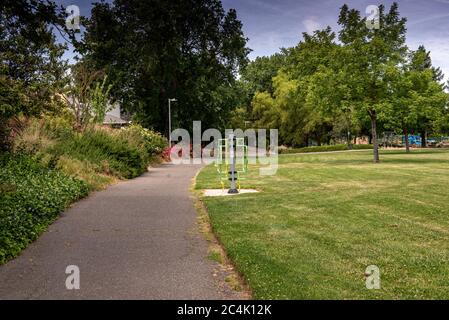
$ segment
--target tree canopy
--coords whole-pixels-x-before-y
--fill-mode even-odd
[[[429,132],[441,128],[447,104],[447,95],[441,82],[443,76],[441,70],[432,66],[429,52],[422,45],[415,51],[411,51],[406,45],[406,19],[400,17],[398,3],[393,3],[388,12],[383,5],[379,6],[379,28],[369,28],[359,11],[342,5],[338,19],[340,29],[337,36],[330,27],[316,31],[311,34],[303,33],[303,40],[295,47],[281,50],[282,60],[277,56],[254,60],[247,68],[253,75],[273,75],[269,86],[263,76],[253,81],[248,75],[242,79],[252,84],[246,85],[253,98],[249,117],[258,127],[280,127],[280,141],[288,145],[306,146],[311,140],[318,144],[329,143],[332,139],[346,136],[349,144],[352,137],[362,134],[369,134],[374,147],[373,158],[374,162],[379,162],[378,143],[378,132],[384,130],[390,130],[406,134],[413,132]],[[269,61],[279,61],[279,65],[275,65]]]
[[[88,122],[100,122],[110,102],[119,102],[123,110],[144,126],[168,134],[168,99],[177,98],[171,109],[173,127],[190,128],[193,120],[201,120],[204,128],[249,127],[279,129],[279,142],[291,146],[305,146],[345,140],[350,145],[354,136],[369,135],[374,146],[373,161],[379,161],[378,136],[387,130],[403,134],[421,134],[424,147],[428,134],[449,131],[448,95],[442,82],[443,76],[441,69],[432,65],[430,52],[423,46],[411,51],[406,44],[406,19],[400,16],[398,4],[394,2],[388,10],[383,5],[379,6],[379,28],[368,27],[366,18],[357,10],[343,4],[337,18],[339,30],[334,32],[330,27],[304,34],[301,41],[294,47],[282,49],[271,57],[259,57],[249,63],[247,42],[235,9],[225,11],[220,0],[115,0],[111,3],[94,2],[90,17],[82,19],[85,31],[79,40],[74,32],[64,29],[65,12],[51,1],[37,0],[4,0],[0,7],[0,111],[1,137],[7,136],[6,123],[13,117],[20,114],[30,116],[57,109],[56,98],[62,93],[75,95],[70,102],[77,127],[81,128]],[[56,41],[55,30],[68,34],[76,49],[82,56],[70,69],[62,57],[65,47]]]
[[[164,132],[168,131],[168,117],[167,102],[169,98],[175,98],[179,101],[173,105],[172,112],[173,125],[189,128],[192,120],[202,120],[205,126],[223,128],[230,113],[239,103],[240,95],[235,84],[237,74],[247,62],[246,40],[242,31],[242,23],[238,20],[235,10],[224,11],[220,0],[175,0],[170,2],[159,0],[144,1],[130,0],[115,0],[113,4],[97,3],[93,6],[91,17],[86,23],[86,32],[82,41],[78,46],[88,64],[97,69],[104,69],[110,80],[115,84],[111,92],[115,99],[120,101],[123,108],[134,114],[134,118],[146,126]]]
[[[60,9],[52,1],[32,0],[4,0],[0,6],[0,129],[1,140],[0,144],[3,148],[7,132],[7,123],[10,118],[19,114],[30,115],[38,115],[44,110],[48,110],[54,107],[53,99],[56,92],[63,84],[65,65],[61,59],[65,46],[57,43],[54,33],[54,28],[62,28],[62,18]]]

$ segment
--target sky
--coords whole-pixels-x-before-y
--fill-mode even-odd
[[[357,8],[363,15],[368,5],[384,4],[387,10],[393,1],[353,0],[222,0],[225,9],[233,8],[237,10],[238,17],[242,22],[245,35],[249,40],[247,46],[253,50],[250,55],[251,60],[258,56],[270,55],[278,52],[281,47],[288,47],[295,46],[302,38],[302,32],[309,32],[331,26],[334,31],[339,31],[337,21],[340,7],[346,2],[350,8]],[[449,79],[449,0],[398,0],[400,15],[408,19],[407,26],[407,44],[412,50],[423,44],[431,53],[433,64],[441,68],[446,76],[446,80]],[[65,5],[75,4],[80,7],[81,15],[89,16],[91,4],[94,0],[58,0],[57,3]],[[69,51],[65,58],[72,58],[73,54]]]
[[[334,31],[339,31],[337,22],[340,7],[346,3],[351,8],[358,9],[363,15],[368,5],[384,4],[388,10],[393,1],[353,0],[248,0],[223,0],[223,4],[226,9],[233,8],[237,10],[238,17],[243,23],[244,33],[249,40],[248,46],[253,50],[249,57],[253,59],[258,56],[270,55],[279,51],[279,48],[295,46],[302,38],[302,32],[309,32],[331,26]],[[441,68],[446,76],[446,80],[449,79],[449,0],[398,0],[400,15],[407,18],[407,44],[412,51],[422,44],[430,51],[433,64]]]

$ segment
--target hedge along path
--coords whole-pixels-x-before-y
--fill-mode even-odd
[[[37,241],[32,244],[17,258],[0,267],[0,299],[203,299],[239,299],[240,295],[212,274],[217,263],[207,258],[207,243],[198,230],[196,213],[189,191],[191,180],[201,166],[164,164],[135,179],[119,183],[101,192],[97,192],[68,209]],[[70,265],[78,266],[80,271],[80,289],[68,290],[66,286],[66,268]]]

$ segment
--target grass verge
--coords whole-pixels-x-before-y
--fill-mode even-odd
[[[238,273],[232,261],[228,258],[227,254],[219,240],[213,232],[208,213],[201,199],[201,192],[195,190],[196,180],[196,176],[193,180],[191,191],[193,202],[197,212],[197,221],[199,230],[208,243],[208,258],[216,262],[220,265],[221,270],[225,275],[224,280],[230,288],[238,292],[243,299],[251,299],[252,295],[250,288],[242,275]]]

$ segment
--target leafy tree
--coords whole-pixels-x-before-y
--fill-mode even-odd
[[[308,146],[310,138],[319,145],[323,142],[329,142],[331,137],[329,133],[332,129],[332,119],[337,106],[333,95],[334,89],[332,84],[334,81],[332,76],[333,72],[329,67],[334,59],[338,46],[335,42],[335,35],[329,27],[324,30],[318,31],[311,35],[303,33],[304,40],[295,47],[284,51],[287,53],[285,66],[281,70],[273,83],[280,88],[284,82],[286,87],[290,89],[289,94],[283,94],[290,99],[283,104],[285,113],[282,134],[285,138],[285,142],[293,145]]]
[[[71,67],[71,72],[69,76],[68,84],[65,86],[64,91],[60,96],[65,102],[74,114],[74,128],[80,131],[85,129],[89,123],[103,121],[106,111],[111,85],[105,88],[107,76],[100,80],[104,76],[102,70],[92,70],[83,62],[79,62]]]
[[[393,3],[387,14],[383,5],[379,5],[379,13],[380,29],[374,29],[366,28],[366,18],[361,17],[360,12],[345,5],[341,8],[338,23],[342,28],[339,34],[339,38],[343,45],[343,49],[341,53],[341,61],[345,63],[341,70],[345,75],[348,90],[345,99],[354,107],[365,112],[369,115],[371,123],[371,131],[373,146],[373,161],[378,163],[379,159],[377,132],[378,115],[387,104],[389,92],[389,86],[386,74],[388,69],[398,65],[403,61],[406,50],[405,44],[406,18],[400,18],[397,3]]]
[[[255,125],[256,128],[277,129],[281,128],[282,118],[282,111],[279,105],[279,101],[275,100],[268,92],[256,92],[252,102],[253,112],[255,116],[256,120]]]
[[[387,67],[384,79],[388,82],[388,100],[379,113],[379,117],[388,128],[397,131],[401,131],[405,138],[406,152],[410,152],[409,139],[409,133],[414,132],[418,132],[424,125],[429,129],[435,127],[438,119],[441,118],[447,97],[443,90],[443,86],[439,84],[436,76],[435,70],[430,67],[419,67],[423,64],[417,64],[419,58],[425,56],[421,49],[417,51],[409,53],[407,59],[402,64],[397,66],[391,65]]]
[[[285,52],[280,52],[268,57],[258,57],[253,61],[252,61],[242,70],[241,81],[244,85],[250,102],[256,92],[261,92],[266,91],[271,94],[275,92],[272,84],[272,80],[277,74],[279,69],[285,65],[285,59],[286,57]]]
[[[420,45],[417,50],[412,53],[410,65],[410,69],[416,72],[424,72],[427,70],[431,73],[432,79],[428,80],[430,81],[432,80],[436,83],[440,83],[444,76],[440,68],[433,67],[430,55],[430,51],[427,51],[424,46]],[[427,147],[427,136],[428,132],[432,129],[433,120],[435,119],[435,112],[438,113],[438,107],[439,109],[438,103],[433,106],[437,109],[432,109],[431,105],[420,113],[418,120],[419,128],[416,128],[421,135],[422,147]]]
[[[93,117],[93,123],[103,123],[105,116],[107,112],[111,111],[111,106],[109,97],[111,88],[112,88],[112,84],[106,85],[107,79],[106,75],[102,81],[98,81],[95,85],[94,89],[93,89],[90,97],[91,101]]]
[[[241,72],[241,76],[234,86],[238,88],[240,100],[238,101],[239,106],[231,115],[230,127],[235,128],[244,128],[250,125],[260,125],[261,121],[259,121],[253,112],[252,107],[253,106],[252,102],[254,97],[257,92],[267,92],[271,95],[274,95],[273,79],[277,74],[279,69],[285,64],[285,53],[281,52],[268,57],[258,57],[253,61],[249,62]]]
[[[420,45],[417,50],[413,52],[411,57],[410,68],[414,70],[419,71],[431,70],[433,80],[437,82],[441,82],[444,77],[442,70],[438,67],[433,67],[430,55],[430,51],[427,51],[423,45]]]
[[[417,126],[418,114],[418,110],[416,104],[412,102],[414,94],[412,93],[413,83],[413,77],[406,69],[393,67],[386,71],[390,81],[390,104],[385,107],[380,115],[387,124],[386,126],[396,131],[401,131],[405,138],[406,153],[410,151],[409,140],[409,133]]]
[[[234,9],[225,12],[219,0],[176,0],[168,2],[161,0],[140,1],[134,0],[116,0],[112,3],[95,3],[86,25],[86,32],[82,42],[77,44],[78,51],[85,54],[86,61],[95,69],[104,69],[114,86],[112,93],[127,111],[134,113],[136,119],[146,126],[154,128],[162,132],[168,132],[168,117],[167,102],[169,98],[178,98],[172,109],[173,124],[189,128],[192,120],[202,120],[205,126],[218,127],[224,126],[231,111],[237,106],[240,99],[235,87],[236,75],[247,62],[246,40],[243,35],[242,26]]]
[[[46,110],[54,109],[55,105],[54,100],[55,93],[63,84],[65,64],[61,59],[64,50],[64,46],[57,44],[53,31],[54,27],[61,28],[62,21],[61,14],[56,5],[52,1],[30,0],[3,0],[0,6],[0,125],[1,135],[0,148],[6,148],[5,140],[8,135],[8,130],[7,126],[10,118],[20,114],[27,115],[37,115]]]

